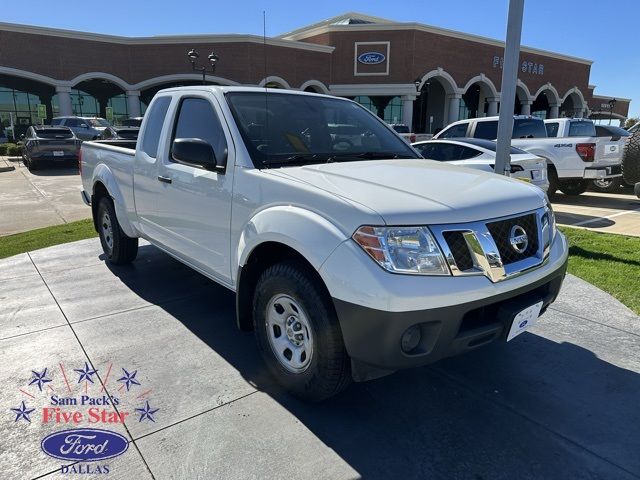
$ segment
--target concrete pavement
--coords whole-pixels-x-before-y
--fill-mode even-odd
[[[0,157],[0,236],[7,235],[49,226],[66,223],[90,217],[92,212],[83,203],[80,198],[81,184],[78,170],[74,168],[50,168],[29,172],[20,160],[16,158]]]
[[[640,328],[639,317],[605,293],[569,275],[559,299],[541,319],[536,327],[508,344],[498,344],[427,367],[405,371],[372,382],[352,385],[343,395],[321,404],[305,404],[287,395],[274,384],[257,354],[252,334],[238,332],[234,325],[234,295],[148,245],[141,246],[138,259],[129,267],[110,267],[104,263],[97,238],[50,248],[0,260],[0,391],[0,468],[2,478],[70,478],[58,472],[63,462],[44,455],[39,446],[45,434],[71,427],[41,423],[41,409],[49,406],[51,396],[101,395],[103,391],[121,399],[119,409],[132,412],[126,423],[103,427],[123,434],[132,442],[124,455],[94,465],[108,464],[111,473],[104,478],[222,478],[288,478],[305,479],[398,478],[463,479],[591,478],[640,479]],[[35,410],[31,422],[15,420],[14,410],[22,401]],[[79,382],[75,369],[84,369],[85,362],[97,371],[95,383]],[[119,379],[123,368],[136,371],[139,384],[128,390]],[[50,381],[41,393],[29,378],[47,367]],[[153,422],[132,413],[146,401],[156,410]]]
[[[623,193],[617,194],[587,192],[578,196],[569,196],[558,193],[553,203],[557,221],[560,224],[602,232],[622,234],[636,236],[640,236],[640,200],[629,189],[627,194]]]

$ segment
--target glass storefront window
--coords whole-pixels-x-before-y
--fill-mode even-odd
[[[0,128],[5,135],[10,134],[10,128],[13,120],[16,137],[25,132],[30,125],[39,124],[43,121],[37,117],[37,106],[40,102],[39,96],[34,94],[10,88],[0,86]]]
[[[400,96],[395,96],[390,99],[384,110],[383,120],[388,123],[391,124],[403,123],[402,112],[402,101]],[[378,110],[372,98],[368,96],[358,96],[353,99],[355,101],[373,113],[377,115]]]

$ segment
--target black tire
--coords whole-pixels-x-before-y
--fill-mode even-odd
[[[591,182],[592,181],[586,180],[568,180],[566,181],[560,181],[559,189],[566,195],[573,196],[579,195],[587,191]]]
[[[547,164],[547,170],[549,185],[547,192],[547,195],[550,200],[554,199],[559,186],[559,182],[557,172],[555,168],[552,164]]]
[[[123,233],[118,222],[112,200],[107,197],[102,197],[99,202],[97,210],[97,216],[94,220],[100,239],[104,253],[110,263],[117,265],[129,264],[136,258],[138,250],[138,238],[131,238]]]
[[[254,294],[253,311],[253,323],[258,347],[269,370],[280,384],[295,396],[312,401],[320,401],[342,392],[351,382],[352,378],[349,358],[346,351],[339,323],[331,300],[320,280],[301,263],[288,261],[273,265],[265,270],[258,280]],[[297,313],[287,318],[304,319],[303,323],[310,327],[312,351],[306,368],[301,371],[293,372],[282,364],[269,337],[276,331],[274,326],[268,326],[269,315],[267,310],[273,308],[277,317],[277,309],[283,297],[290,298],[297,307],[292,310]],[[280,331],[286,352],[289,346],[295,348],[287,338],[288,332]],[[280,312],[284,318],[289,314]]]
[[[622,172],[625,183],[632,186],[640,182],[640,129],[637,129],[629,138],[625,150],[622,162]]]
[[[616,178],[605,179],[599,180],[595,180],[592,182],[591,189],[597,192],[608,193],[615,193],[619,191],[621,183],[620,178],[616,177]]]

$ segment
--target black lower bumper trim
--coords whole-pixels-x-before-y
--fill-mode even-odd
[[[417,311],[399,312],[388,312],[357,305],[333,298],[348,353],[355,362],[388,371],[424,365],[449,356],[457,355],[506,337],[513,318],[518,312],[538,302],[543,301],[541,314],[555,300],[560,290],[566,271],[566,261],[562,267],[532,284],[506,293],[463,304]],[[408,353],[401,350],[401,338],[406,329],[414,325],[419,325],[421,335],[419,345]]]

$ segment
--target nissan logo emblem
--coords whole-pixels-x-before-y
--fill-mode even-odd
[[[512,247],[517,253],[521,253],[525,252],[528,246],[529,242],[528,236],[524,228],[519,225],[515,225],[510,229],[509,241]]]

